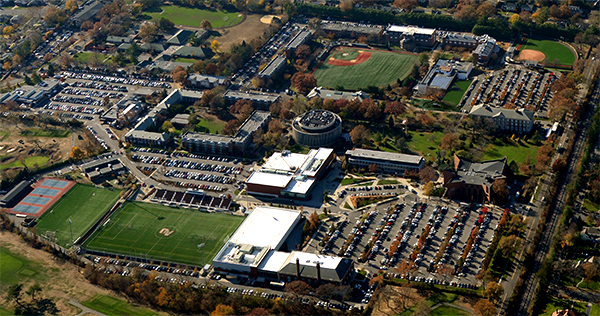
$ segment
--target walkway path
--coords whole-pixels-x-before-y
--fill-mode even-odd
[[[68,303],[81,309],[82,311],[78,314],[74,316],[80,316],[84,315],[88,313],[94,314],[100,316],[110,316],[105,314],[104,314],[84,306],[79,302],[75,300],[71,299]]]

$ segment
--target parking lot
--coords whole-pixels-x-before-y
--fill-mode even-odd
[[[162,178],[163,180],[176,182],[176,185],[182,187],[190,187],[220,192],[225,190],[239,188],[240,183],[250,172],[244,170],[244,166],[236,159],[224,157],[219,157],[204,155],[198,155],[186,153],[169,153],[165,150],[142,148],[133,148],[131,158],[141,169],[152,168],[156,168],[159,175],[155,174],[155,178]]]
[[[435,283],[469,287],[476,283],[475,276],[478,272],[501,215],[493,212],[484,207],[473,207],[428,203],[400,203],[394,202],[372,207],[363,212],[353,211],[344,218],[327,228],[326,237],[320,240],[323,254],[333,254],[352,258],[359,262],[364,262],[369,271],[376,274],[380,270],[388,270],[392,273],[396,272],[394,268],[402,261],[412,267],[403,277]]]
[[[458,106],[462,106],[462,111],[466,113],[470,112],[471,108],[476,105],[485,104],[496,107],[519,108],[526,108],[535,112],[536,117],[547,117],[548,105],[553,95],[550,89],[553,82],[561,76],[561,72],[547,72],[514,66],[496,72],[483,74],[475,78]]]

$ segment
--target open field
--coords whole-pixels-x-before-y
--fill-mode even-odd
[[[443,136],[443,132],[435,132],[431,133],[421,132],[410,132],[411,138],[408,142],[408,147],[412,150],[422,155],[425,159],[430,160],[436,159],[437,155],[436,154],[440,144]]]
[[[355,90],[372,86],[382,86],[393,82],[398,79],[402,80],[408,75],[418,59],[418,55],[405,54],[383,51],[343,47],[343,52],[349,54],[348,57],[356,51],[363,51],[371,54],[370,58],[363,62],[352,65],[344,66],[338,66],[329,64],[325,61],[313,72],[319,86],[325,86],[334,89],[342,87],[349,90]],[[342,59],[343,56],[340,51],[334,50],[328,58]]]
[[[49,161],[49,157],[47,156],[31,156],[33,157],[29,157],[25,158],[25,165],[30,168],[36,166],[34,165],[41,166],[45,164]],[[0,165],[0,170],[10,168],[19,167],[23,167],[23,163],[18,160],[16,160],[11,163]]]
[[[504,156],[508,156],[508,163],[514,160],[515,162],[519,164],[525,161],[528,158],[535,163],[538,152],[540,146],[537,146],[528,142],[522,141],[518,143],[509,140],[497,139],[488,144],[484,149],[482,160],[487,160],[503,158]]]
[[[65,137],[69,136],[71,132],[67,130],[41,129],[28,129],[21,132],[21,135],[25,136],[40,137]]]
[[[0,291],[4,287],[18,283],[22,283],[26,279],[37,280],[45,277],[45,275],[42,271],[41,266],[35,262],[30,261],[23,257],[10,251],[4,247],[0,247]]]
[[[55,231],[56,242],[62,246],[68,246],[71,242],[69,218],[72,220],[73,239],[75,240],[85,233],[95,221],[109,209],[119,199],[119,191],[100,188],[81,184],[77,184],[50,208],[50,209],[43,214],[35,227],[39,235],[44,235],[48,231]]]
[[[213,134],[220,133],[224,127],[226,123],[215,116],[210,115],[206,115],[204,116],[199,118],[200,122],[196,126],[202,127],[208,130],[207,132]]]
[[[140,307],[134,307],[129,305],[126,301],[116,298],[104,295],[99,295],[90,300],[82,302],[81,301],[82,305],[102,313],[109,315],[129,315],[133,316],[140,315],[158,315],[151,310],[146,308]]]
[[[208,20],[211,24],[213,28],[219,28],[230,27],[240,23],[243,19],[243,14],[236,12],[231,13],[223,11],[196,9],[177,6],[162,6],[161,8],[162,12],[146,12],[145,14],[149,15],[156,22],[162,17],[170,20],[177,25],[183,25],[196,27],[200,27],[201,22],[204,20]]]
[[[560,64],[565,65],[572,65],[575,61],[575,56],[571,50],[566,46],[558,42],[547,40],[538,40],[528,39],[521,44],[521,51],[528,49],[540,51],[544,54],[546,58],[545,63],[553,63],[555,59],[558,59]]]
[[[600,316],[600,305],[596,304],[593,304],[591,309],[590,316]]]
[[[600,204],[594,202],[587,198],[584,200],[583,207],[583,208],[587,210],[589,212],[599,212],[600,210]]]
[[[455,105],[459,105],[460,101],[469,87],[472,81],[473,80],[458,80],[452,85],[444,97],[443,100]]]
[[[125,255],[136,255],[150,259],[197,265],[200,266],[211,261],[227,239],[243,221],[244,217],[215,213],[208,213],[186,209],[172,208],[156,204],[127,202],[124,206],[112,215],[109,222],[95,232],[83,245],[87,249],[108,252]],[[205,243],[203,247],[199,249],[197,245]]]
[[[83,63],[98,62],[102,63],[108,55],[97,53],[81,52],[77,54],[77,56],[73,59]]]

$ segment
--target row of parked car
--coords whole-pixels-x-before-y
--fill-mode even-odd
[[[57,102],[66,103],[79,104],[93,106],[102,106],[103,100],[93,99],[90,97],[74,97],[63,95],[57,95],[52,98],[52,101]]]
[[[51,103],[47,104],[43,106],[43,109],[50,110],[81,113],[95,115],[100,114],[104,111],[102,110],[103,109],[84,106],[75,105],[61,104],[51,102]]]
[[[158,81],[152,81],[144,79],[139,79],[132,76],[124,77],[120,77],[104,75],[85,73],[67,72],[63,72],[60,76],[67,78],[89,80],[106,82],[110,83],[114,83],[150,87],[171,89],[171,84],[166,82]]]
[[[87,128],[92,134],[105,150],[108,150],[109,148],[105,141],[101,138],[99,137],[97,133],[92,127],[88,126],[87,127]]]
[[[227,174],[232,174],[234,175],[242,173],[243,168],[234,166],[227,166],[219,164],[214,164],[206,163],[184,160],[165,158],[137,154],[133,154],[131,158],[136,161],[148,164],[161,165],[166,167],[181,168],[199,170],[222,173]]]
[[[236,164],[240,161],[238,159],[234,159],[227,157],[223,157],[204,155],[198,155],[185,152],[170,152],[165,150],[149,148],[141,147],[133,147],[132,151],[152,153],[166,155],[173,157],[183,157],[187,158],[200,159],[216,161],[228,163],[232,163]]]
[[[128,92],[128,88],[125,86],[121,85],[109,84],[100,82],[92,81],[77,81],[70,84],[69,85],[70,87],[79,88],[87,88],[99,90],[110,91],[117,91],[118,93],[122,95],[122,92]]]
[[[167,177],[171,177],[175,178],[193,180],[209,182],[225,184],[230,184],[236,180],[227,176],[223,176],[211,174],[206,174],[197,172],[193,172],[172,170],[168,170],[163,174]]]
[[[87,97],[105,98],[116,99],[121,98],[123,97],[123,93],[119,93],[102,91],[97,91],[84,89],[72,88],[66,88],[60,92],[63,94],[76,95],[86,96]]]

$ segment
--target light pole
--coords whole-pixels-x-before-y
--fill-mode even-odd
[[[71,246],[73,246],[73,240],[72,225],[72,221],[69,217],[70,228],[71,242]]]

